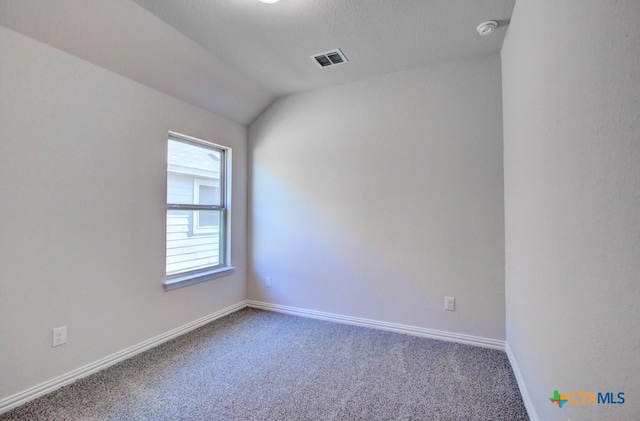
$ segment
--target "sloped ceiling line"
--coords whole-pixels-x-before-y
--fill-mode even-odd
[[[285,0],[269,5],[252,0],[0,0],[0,24],[11,29],[160,91],[243,124],[247,125],[279,96],[322,87],[352,82],[383,74],[427,66],[436,62],[493,53],[501,48],[506,28],[500,26],[491,37],[481,38],[474,29],[481,22],[490,19],[503,21],[510,18],[515,0],[449,0],[445,2],[437,0]],[[349,58],[349,65],[321,69],[309,59],[309,55],[339,46]]]

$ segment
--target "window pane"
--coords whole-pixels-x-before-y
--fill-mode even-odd
[[[222,264],[221,243],[220,229],[222,216],[222,211],[203,211],[167,210],[167,257],[166,270],[168,275],[211,267]]]
[[[168,145],[168,169],[167,202],[173,204],[197,204],[222,205],[222,200],[220,183],[222,152],[218,150],[185,143],[169,139]]]
[[[202,180],[195,179],[195,182],[197,187],[196,196],[194,199],[195,203],[199,204],[208,205],[220,205],[220,188],[216,186],[211,185],[203,184]]]
[[[198,229],[212,229],[219,226],[219,217],[218,212],[210,211],[196,211],[194,215]]]

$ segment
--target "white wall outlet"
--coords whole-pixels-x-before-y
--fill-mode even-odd
[[[453,297],[449,297],[445,296],[444,301],[444,309],[450,311],[455,311],[455,298]]]
[[[54,328],[53,330],[52,341],[52,347],[54,347],[62,345],[66,343],[67,341],[67,326],[61,326],[63,327]]]
[[[271,288],[272,286],[272,278],[270,277],[266,277],[265,280],[265,285],[267,288]]]

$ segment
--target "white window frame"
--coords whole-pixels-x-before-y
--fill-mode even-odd
[[[231,263],[231,187],[232,149],[226,146],[170,131],[165,144],[168,148],[169,141],[176,141],[207,148],[221,153],[220,186],[222,204],[216,205],[180,204],[166,203],[166,211],[175,210],[218,210],[222,213],[219,231],[219,241],[220,264],[213,266],[169,275],[165,275],[164,286],[166,290],[170,290],[232,274],[235,268]],[[194,216],[194,233],[198,222]],[[169,168],[167,164],[166,176],[168,181]],[[194,179],[194,187],[197,180],[210,181],[205,179]],[[168,160],[168,149],[165,155]]]

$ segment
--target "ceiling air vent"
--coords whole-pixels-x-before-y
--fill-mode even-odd
[[[329,51],[311,56],[311,59],[320,67],[328,67],[334,65],[345,63],[348,61],[340,49]]]

